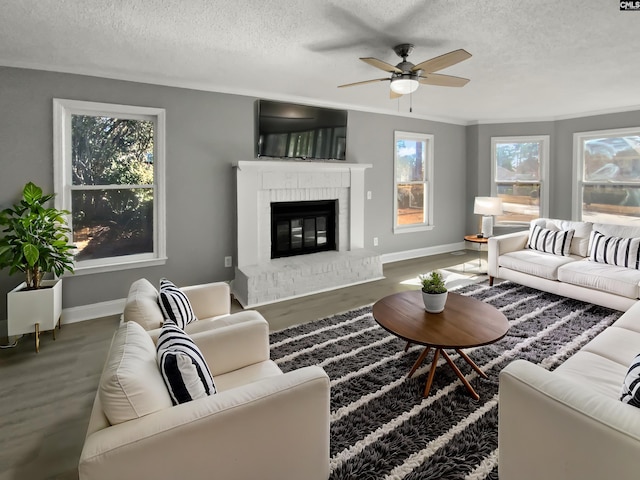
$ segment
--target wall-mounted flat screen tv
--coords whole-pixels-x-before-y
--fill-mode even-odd
[[[266,100],[259,100],[258,107],[258,156],[284,158],[331,160],[345,160],[346,149],[347,111]]]

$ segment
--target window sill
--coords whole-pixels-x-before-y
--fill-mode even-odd
[[[167,257],[158,258],[139,260],[101,265],[85,266],[75,267],[74,276],[83,275],[101,273],[148,267],[162,265],[166,264]]]
[[[393,232],[394,234],[409,233],[428,231],[432,230],[435,227],[432,225],[417,225],[419,226],[398,227],[394,227]]]

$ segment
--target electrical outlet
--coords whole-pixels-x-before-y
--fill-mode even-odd
[[[225,267],[232,267],[232,256],[226,256],[224,259],[224,263]]]
[[[373,240],[373,244],[374,246],[378,246],[378,237],[374,237]]]
[[[372,199],[372,193],[371,191],[367,191],[367,199],[370,200]]]

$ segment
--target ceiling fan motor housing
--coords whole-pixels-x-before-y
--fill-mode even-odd
[[[399,56],[404,59],[411,54],[414,48],[414,44],[405,43],[407,44],[400,44],[393,47],[394,52]]]

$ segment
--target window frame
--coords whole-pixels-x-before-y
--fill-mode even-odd
[[[153,211],[153,252],[120,256],[116,256],[75,262],[75,275],[107,272],[166,264],[166,209],[165,166],[166,150],[165,143],[166,109],[53,98],[54,187],[56,208],[71,211],[72,178],[71,173],[71,119],[72,115],[105,116],[138,120],[154,121],[154,182],[151,186],[154,192]],[[68,214],[66,219],[73,233],[72,215]],[[96,185],[85,189],[104,189],[105,185]]]
[[[509,136],[491,137],[491,196],[498,196],[498,183],[514,183],[512,182],[498,182],[496,178],[497,172],[497,163],[496,150],[497,144],[504,143],[540,143],[540,150],[542,158],[540,162],[540,177],[538,182],[528,181],[522,182],[516,181],[515,184],[539,184],[539,214],[538,218],[548,218],[549,214],[549,182],[548,176],[550,160],[550,135],[531,135],[527,136]],[[510,221],[512,222],[497,221],[493,226],[518,227],[529,224],[529,221],[524,222]]]
[[[590,140],[605,137],[618,137],[635,135],[640,137],[640,126],[636,127],[631,127],[583,132],[577,132],[573,134],[573,168],[572,217],[574,221],[593,221],[591,220],[582,220],[583,216],[583,188],[585,184],[591,185],[610,184],[610,182],[584,181],[584,142]],[[639,182],[618,182],[614,185],[625,186],[631,186],[635,188],[640,188]]]
[[[434,193],[432,187],[434,183],[434,135],[432,134],[402,131],[394,131],[393,155],[394,159],[393,166],[393,177],[394,181],[393,196],[394,200],[393,221],[393,230],[394,234],[427,231],[433,229]],[[399,182],[397,176],[398,159],[397,152],[397,142],[400,140],[423,141],[426,145],[424,152],[425,158],[424,173],[424,177],[422,181],[407,182]],[[419,224],[403,225],[398,225],[398,184],[424,184],[423,202],[424,222]]]

